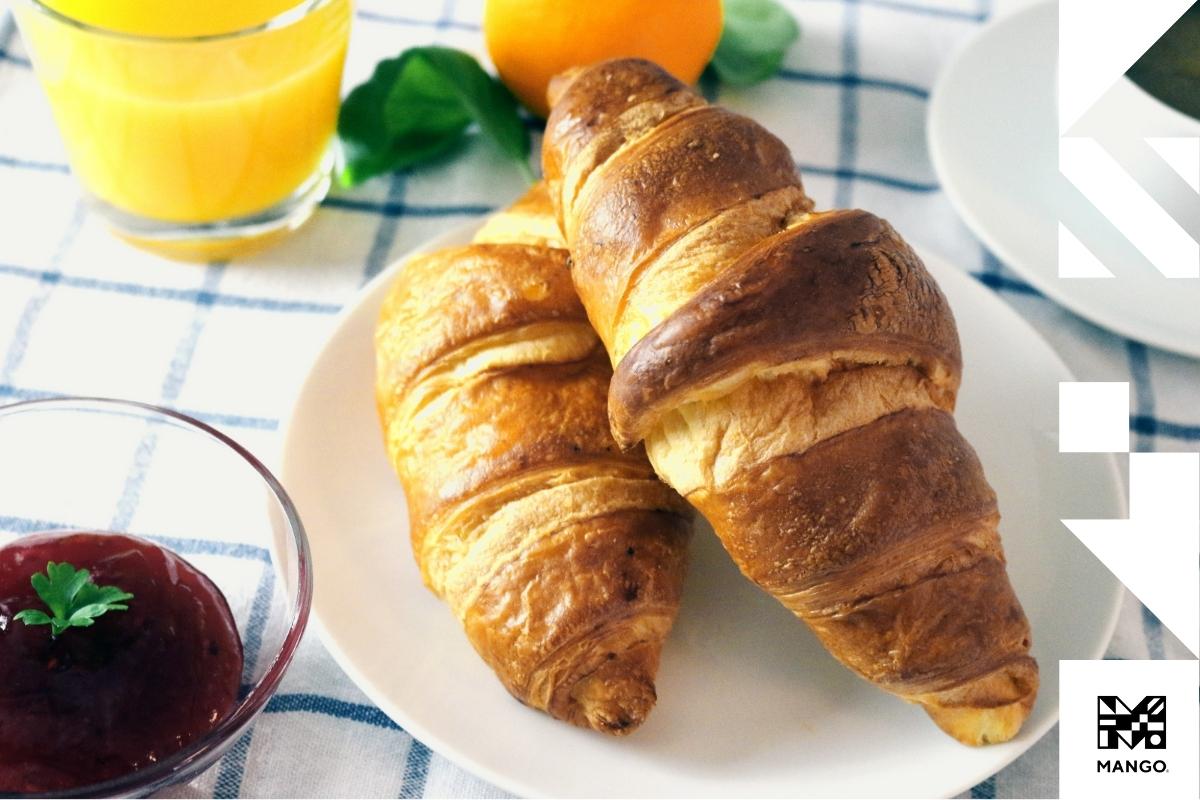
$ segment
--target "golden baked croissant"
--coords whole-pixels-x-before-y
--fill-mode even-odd
[[[946,732],[969,745],[1003,741],[1013,737],[1032,707],[1039,682],[1028,623],[1010,585],[999,538],[997,502],[973,450],[957,430],[952,414],[962,368],[957,332],[945,299],[917,256],[886,222],[862,210],[813,212],[787,147],[757,123],[706,102],[652,63],[621,59],[573,71],[553,82],[542,162],[570,252],[574,283],[616,369],[608,403],[614,434],[623,447],[642,441],[658,473],[706,516],[743,572],[805,621],[837,659],[873,683],[923,707]]]
[[[656,700],[654,683],[661,647],[680,605],[691,513],[676,494],[656,478],[642,451],[621,452],[610,435],[605,409],[611,368],[571,285],[567,261],[543,187],[538,187],[509,211],[488,222],[475,243],[413,258],[405,267],[386,300],[376,332],[377,402],[389,457],[404,486],[410,517],[413,550],[426,585],[447,603],[463,625],[471,643],[514,697],[557,718],[612,734],[626,734],[642,723]]]

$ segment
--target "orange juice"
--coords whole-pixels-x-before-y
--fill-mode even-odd
[[[67,22],[32,1],[16,4],[20,24],[67,147],[73,169],[89,191],[105,204],[136,218],[175,223],[213,223],[252,216],[285,202],[319,174],[335,127],[341,75],[350,25],[350,0],[316,0],[296,9],[296,0],[238,0],[224,3],[193,0],[46,0],[45,6],[71,19]]]

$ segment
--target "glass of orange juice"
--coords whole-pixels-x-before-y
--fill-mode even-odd
[[[349,37],[352,0],[214,0],[14,0],[17,21],[63,137],[71,164],[89,199],[118,234],[139,245],[180,258],[206,259],[223,258],[261,245],[303,224],[329,188],[342,69]]]

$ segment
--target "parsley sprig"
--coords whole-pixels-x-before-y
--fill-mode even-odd
[[[40,598],[50,610],[53,616],[39,609],[25,609],[15,615],[15,619],[23,622],[27,625],[50,625],[52,636],[56,637],[71,627],[87,627],[94,624],[94,619],[110,611],[122,611],[128,608],[124,601],[132,599],[133,595],[114,586],[99,586],[94,583],[88,570],[76,568],[69,563],[48,562],[45,573],[35,573],[31,578],[31,583]]]

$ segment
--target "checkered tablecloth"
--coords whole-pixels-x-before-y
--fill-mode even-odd
[[[352,192],[335,192],[303,230],[272,250],[241,260],[197,266],[169,263],[118,242],[81,204],[53,124],[9,12],[0,9],[0,401],[68,394],[111,395],[171,405],[219,426],[271,463],[277,458],[280,421],[334,315],[369,278],[406,251],[445,230],[506,204],[524,188],[521,176],[484,142],[475,142],[451,163],[377,180]],[[1195,450],[1200,444],[1200,363],[1125,340],[1064,311],[996,261],[963,226],[940,190],[926,151],[924,125],[929,90],[947,54],[991,15],[1007,12],[982,0],[793,0],[788,3],[803,27],[803,37],[776,78],[752,89],[721,91],[720,101],[756,117],[790,144],[818,206],[860,206],[885,216],[908,237],[940,252],[994,290],[1043,334],[1082,380],[1132,381],[1136,387],[1131,423],[1137,450]],[[265,715],[217,766],[175,796],[499,796],[503,793],[429,751],[371,705],[310,635]],[[360,81],[377,60],[411,45],[436,41],[483,54],[479,23],[482,1],[410,2],[363,0],[357,10],[346,85]],[[1016,763],[970,790],[970,797],[1044,797],[1057,795],[1057,731],[1053,731]],[[1184,649],[1134,598],[1128,598],[1109,654],[1114,658],[1183,657]],[[0,530],[18,530],[22,523],[0,511]]]

